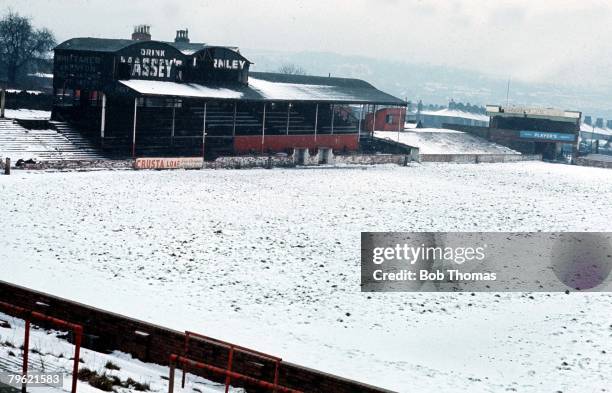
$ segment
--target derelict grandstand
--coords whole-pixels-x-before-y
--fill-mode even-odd
[[[55,95],[52,119],[69,122],[107,151],[133,156],[178,155],[211,157],[236,154],[289,152],[295,148],[317,149],[324,148],[345,152],[358,151],[361,139],[367,132],[367,119],[380,106],[406,107],[405,101],[380,91],[363,80],[342,78],[255,72],[250,72],[251,63],[236,47],[215,46],[189,42],[187,30],[178,30],[174,42],[152,41],[148,26],[138,26],[130,39],[73,38],[55,47],[53,88]]]

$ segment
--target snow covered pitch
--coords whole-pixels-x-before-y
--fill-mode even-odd
[[[281,356],[286,360],[402,392],[476,391],[563,392],[610,391],[612,344],[611,294],[374,294],[359,292],[360,231],[610,231],[612,224],[612,170],[528,162],[523,163],[466,165],[444,164],[286,170],[122,171],[75,173],[43,173],[15,171],[13,175],[0,177],[0,220],[4,232],[0,239],[0,260],[2,279],[178,329],[189,329]]]
[[[378,138],[387,139],[401,143],[410,146],[418,147],[421,154],[506,154],[517,155],[521,153],[506,147],[471,134],[453,130],[445,129],[425,128],[423,129],[413,129],[405,132],[383,131],[376,131],[374,135]]]

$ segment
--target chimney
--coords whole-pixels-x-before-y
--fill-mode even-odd
[[[612,120],[607,120],[606,124],[606,128],[611,129],[612,129]]]
[[[150,27],[149,25],[137,25],[139,26],[135,26],[134,31],[132,34],[132,40],[144,41],[148,41],[151,40]]]
[[[596,127],[600,128],[604,128],[604,122],[603,118],[597,118],[595,125]]]
[[[584,119],[584,123],[588,125],[592,125],[592,117],[588,115],[586,115]]]
[[[176,32],[176,36],[174,40],[175,43],[189,43],[190,41],[188,35],[188,29],[184,29],[186,30],[177,30]]]

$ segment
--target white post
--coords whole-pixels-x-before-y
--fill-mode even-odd
[[[202,156],[204,160],[205,154],[205,143],[206,129],[207,109],[207,102],[204,103],[203,114],[203,125],[202,144]]]
[[[104,139],[105,135],[105,129],[106,109],[106,96],[103,92],[102,97],[102,103],[101,120],[100,135],[102,140]]]
[[[375,132],[376,126],[376,105],[374,105],[373,108],[373,126],[372,135],[373,137]]]
[[[286,134],[289,135],[290,117],[291,103],[288,103],[287,116],[286,130]]]
[[[237,101],[235,101],[234,104],[233,122],[232,136],[236,137],[235,136],[236,132],[236,128],[237,110]]]
[[[361,110],[359,115],[358,128],[358,142],[360,139],[361,129],[362,119],[363,115],[364,117],[364,106],[362,103],[361,108]]]
[[[172,146],[174,142],[175,132],[175,116],[176,106],[176,102],[177,101],[173,100],[172,117],[171,139],[171,144]]]
[[[334,126],[335,112],[335,108],[334,104],[331,104],[331,119],[331,133],[333,136],[334,132]]]
[[[315,143],[317,138],[318,120],[319,105],[317,102],[316,106],[315,115],[314,136],[314,137]]]
[[[262,151],[262,155],[264,150],[265,134],[265,129],[266,111],[266,103],[264,103],[263,110],[262,130],[262,137],[261,142],[262,148],[261,146]]]
[[[0,96],[0,118],[4,118],[5,116],[5,102],[6,98],[5,94],[5,90],[4,87],[1,91]]]
[[[134,104],[134,112],[133,125],[132,146],[132,158],[135,158],[136,152],[136,138],[137,118],[137,111],[138,97],[135,97]]]
[[[399,107],[398,118],[398,144],[400,140],[401,122],[402,124],[401,113],[401,107]]]

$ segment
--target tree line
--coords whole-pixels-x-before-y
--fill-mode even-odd
[[[52,69],[52,50],[56,44],[55,36],[48,28],[35,28],[32,23],[31,18],[23,16],[9,9],[4,14],[0,19],[0,80],[6,81],[9,86],[15,86],[32,74],[41,73],[49,73]]]
[[[444,109],[455,110],[472,113],[485,114],[487,109],[483,106],[470,104],[469,102],[465,103],[455,101],[451,99],[448,104],[448,106],[438,104],[434,104],[430,103],[426,104],[420,100],[416,103],[408,100],[408,110],[412,112],[432,111],[436,111]]]
[[[33,24],[31,18],[20,15],[9,8],[0,19],[0,82],[5,81],[11,87],[20,86],[30,75],[40,73],[51,73],[53,66],[53,57],[52,50],[57,44],[54,34],[47,28],[36,28]],[[467,103],[455,102],[452,98],[447,106],[435,104],[423,104],[421,100],[416,103],[408,102],[409,110],[414,111],[449,109],[475,113],[485,113],[485,107]],[[299,65],[288,63],[281,66],[275,71],[282,74],[299,75],[307,75],[307,71]]]

